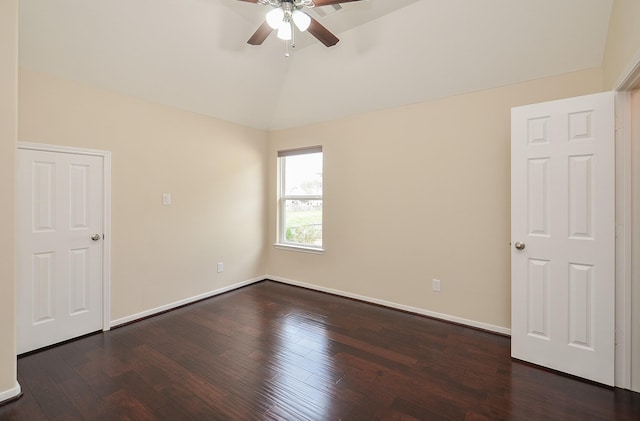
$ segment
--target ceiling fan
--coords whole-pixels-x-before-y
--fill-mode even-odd
[[[283,40],[292,42],[292,47],[295,47],[295,35],[294,26],[302,32],[307,31],[311,34],[326,46],[330,47],[338,43],[339,39],[316,20],[302,10],[306,8],[319,7],[357,1],[361,0],[238,0],[246,2],[272,6],[272,9],[266,14],[266,20],[249,39],[247,43],[253,45],[261,45],[274,30],[277,30],[277,37]]]

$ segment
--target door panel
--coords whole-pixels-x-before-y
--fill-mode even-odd
[[[615,223],[614,98],[612,92],[514,108],[512,112],[512,244],[524,243],[523,249],[512,248],[512,357],[610,385],[614,383],[615,251]]]
[[[18,353],[23,353],[102,329],[103,287],[102,283],[103,263],[102,237],[103,227],[103,158],[98,156],[18,149],[17,224],[18,262],[17,267],[18,282],[17,295],[17,335]],[[96,242],[90,238],[95,234],[101,235]]]

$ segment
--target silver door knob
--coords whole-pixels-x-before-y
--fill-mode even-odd
[[[101,237],[100,234],[95,234],[91,236],[91,238],[93,241],[97,241],[100,240]]]
[[[515,244],[515,248],[518,250],[523,250],[525,247],[525,243],[521,242],[516,242]]]

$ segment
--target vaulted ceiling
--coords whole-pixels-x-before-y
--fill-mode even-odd
[[[271,35],[262,46],[251,46],[245,43],[263,20],[270,7],[233,0],[20,0],[19,54],[21,66],[64,78],[262,129],[281,129],[381,109],[491,88],[552,75],[601,66],[613,0],[365,0],[345,4],[339,12],[329,5],[311,13],[342,40],[335,47],[327,48],[305,33],[298,37],[298,48],[286,59],[284,42]]]

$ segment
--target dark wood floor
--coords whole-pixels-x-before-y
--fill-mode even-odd
[[[25,397],[0,408],[0,420],[379,420],[640,420],[640,394],[607,388],[569,378],[510,360],[510,339],[496,335],[333,296],[266,281],[108,332],[88,337],[18,359],[18,375]]]

